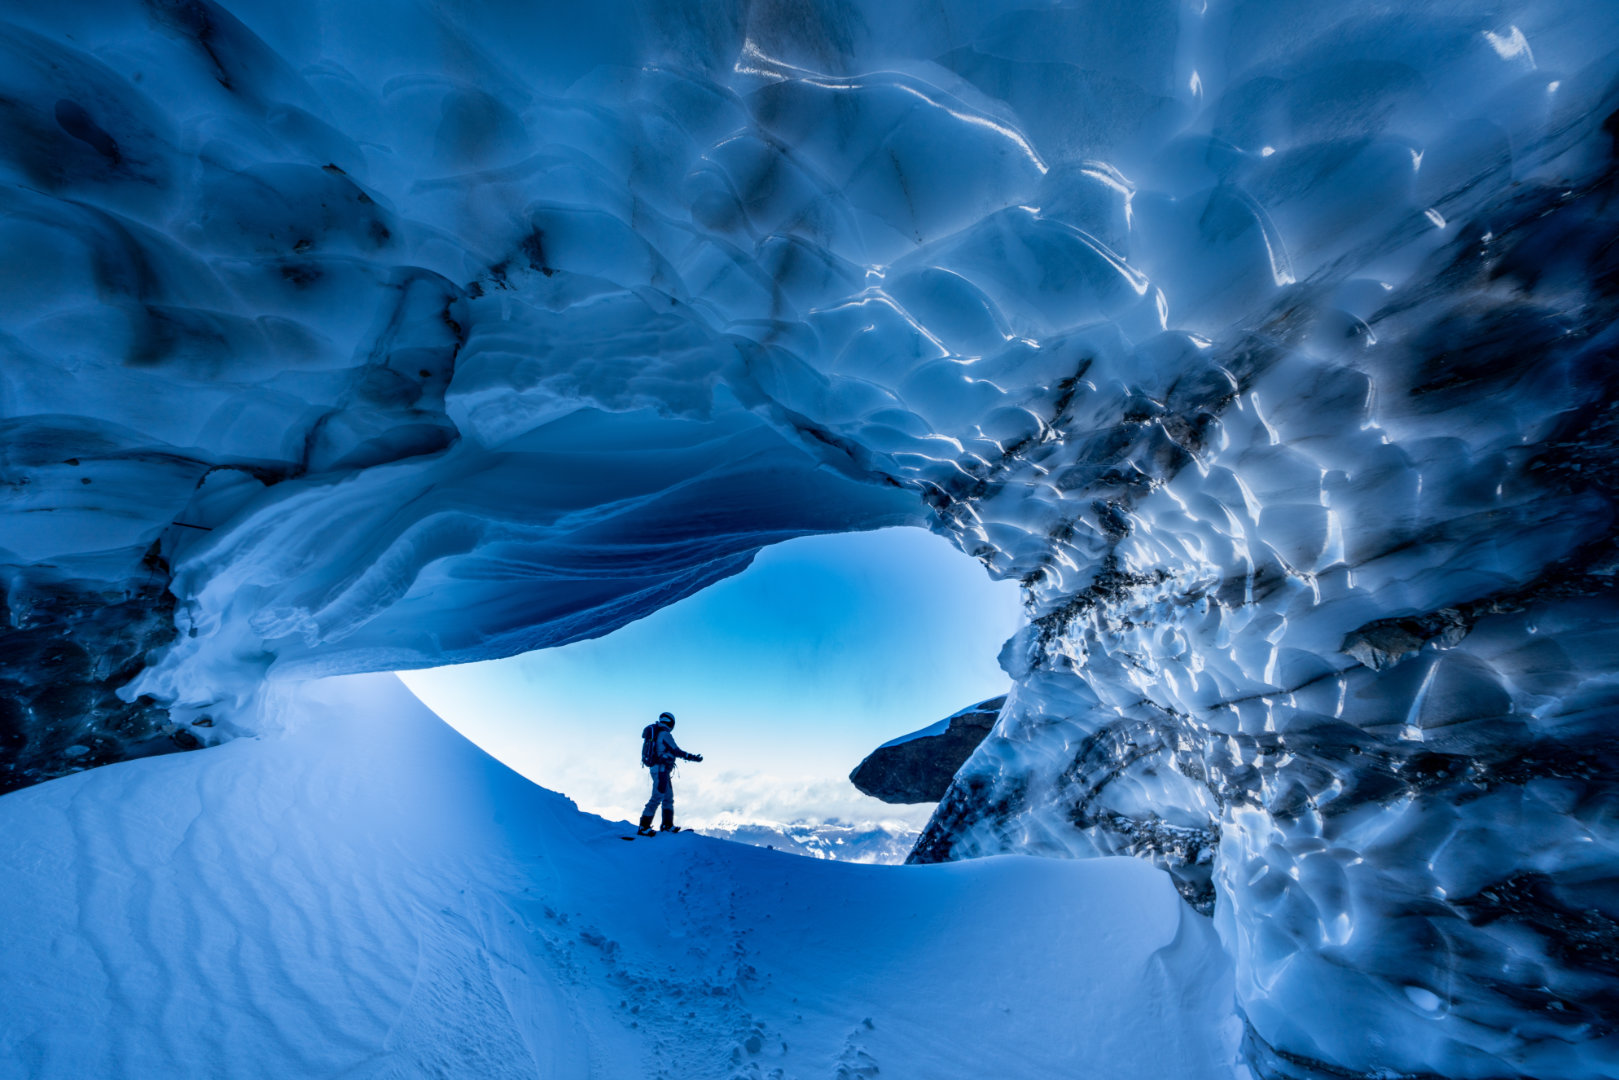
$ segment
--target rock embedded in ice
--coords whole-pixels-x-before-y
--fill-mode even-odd
[[[12,255],[0,270],[0,561],[7,604],[0,766],[8,785],[249,729],[266,680],[486,658],[603,633],[741,569],[761,546],[810,532],[926,524],[1025,590],[1030,622],[1001,655],[1014,684],[995,728],[959,771],[914,856],[1138,854],[1167,869],[1186,900],[1213,915],[1234,960],[1253,1067],[1263,1075],[1591,1078],[1615,1073],[1615,639],[1619,158],[1619,9],[1585,0],[1525,0],[1487,9],[1446,3],[976,4],[755,5],[697,15],[630,3],[559,20],[492,10],[242,3],[11,10],[0,28],[0,241]]]
[[[98,589],[42,571],[32,574],[14,573],[3,592],[11,623],[0,627],[0,793],[101,764],[203,745],[196,734],[171,719],[170,710],[148,696],[124,701],[117,693],[143,668],[151,654],[174,641],[173,602],[157,576],[129,591],[116,587]]]
[[[1005,701],[1003,695],[974,704],[928,727],[884,743],[865,758],[850,775],[850,781],[864,793],[891,804],[937,803],[945,794],[956,772],[989,733]]]

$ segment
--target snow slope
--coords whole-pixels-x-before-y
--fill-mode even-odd
[[[1183,905],[1164,874],[1135,859],[1075,861],[1006,857],[927,867],[871,867],[811,860],[693,835],[621,842],[626,826],[579,813],[570,802],[517,776],[453,732],[388,675],[278,686],[261,719],[266,734],[205,751],[114,765],[0,796],[0,1078],[39,1080],[142,1078],[511,1078],[916,1077],[1212,1078],[1233,1076],[1236,1033],[1229,968],[1209,924]]]

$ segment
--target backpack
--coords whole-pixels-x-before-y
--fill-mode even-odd
[[[650,724],[643,729],[643,745],[641,759],[643,767],[652,767],[663,763],[657,753],[657,736],[656,725]]]

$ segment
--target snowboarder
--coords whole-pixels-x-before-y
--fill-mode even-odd
[[[660,831],[671,832],[682,831],[673,822],[673,798],[671,775],[677,757],[698,763],[704,760],[700,754],[687,753],[676,744],[671,733],[676,721],[672,713],[663,711],[655,723],[643,729],[643,765],[651,769],[652,793],[640,819],[637,835],[646,836],[656,835],[651,826],[653,814],[661,804],[662,818]]]

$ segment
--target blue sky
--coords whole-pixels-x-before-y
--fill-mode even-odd
[[[1022,620],[1016,584],[991,581],[979,564],[924,529],[890,529],[877,532],[803,538],[763,550],[749,570],[603,638],[494,661],[401,674],[414,692],[451,724],[527,777],[574,798],[581,808],[615,818],[634,817],[646,797],[646,772],[639,766],[640,730],[666,708],[677,715],[676,738],[685,749],[706,755],[704,764],[684,764],[676,775],[677,815],[694,824],[726,817],[756,820],[882,820],[921,824],[931,807],[899,808],[860,795],[847,780],[847,773],[872,749],[894,736],[923,727],[977,700],[1004,692],[1009,682],[995,657]]]

